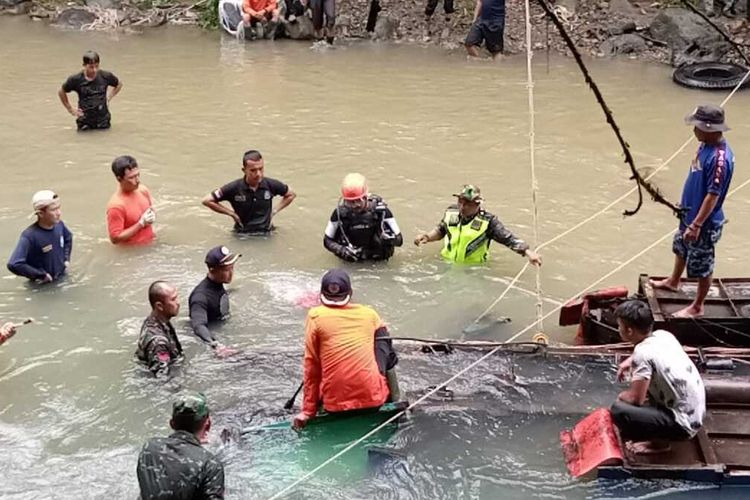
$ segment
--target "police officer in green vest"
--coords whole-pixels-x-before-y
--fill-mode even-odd
[[[502,244],[519,254],[528,258],[529,262],[535,265],[542,265],[541,257],[529,248],[528,244],[517,238],[500,222],[498,218],[481,208],[482,199],[479,188],[473,185],[464,185],[459,194],[454,194],[457,198],[457,204],[449,206],[445,213],[443,218],[436,228],[427,233],[420,233],[414,240],[415,245],[419,246],[426,243],[443,239],[444,243],[441,255],[447,260],[458,263],[476,264],[485,262],[489,255],[489,247],[492,240]]]

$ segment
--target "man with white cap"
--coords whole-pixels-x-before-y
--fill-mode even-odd
[[[208,268],[208,275],[194,288],[189,297],[189,314],[194,333],[220,356],[225,356],[235,353],[236,351],[219,343],[215,336],[208,327],[209,323],[227,320],[229,316],[229,297],[223,285],[232,282],[234,265],[241,255],[232,253],[226,246],[218,246],[213,248],[206,254],[205,261]]]
[[[47,283],[57,280],[64,275],[69,263],[72,249],[72,234],[61,220],[61,206],[58,195],[49,190],[43,190],[35,193],[32,198],[32,204],[37,220],[23,231],[17,245],[8,262],[7,267],[13,273],[41,283]]]
[[[654,287],[674,291],[679,291],[681,277],[686,268],[688,278],[698,278],[696,297],[691,304],[673,314],[674,317],[696,318],[704,315],[704,302],[711,285],[715,261],[715,246],[721,237],[723,225],[726,221],[722,206],[729,189],[734,169],[734,155],[722,133],[729,129],[725,122],[724,109],[713,105],[701,105],[685,118],[685,124],[693,126],[694,133],[700,144],[696,155],[693,160],[684,186],[680,206],[686,210],[673,240],[674,266],[670,277],[650,282]]]
[[[304,427],[307,421],[317,413],[320,403],[327,412],[339,412],[379,407],[388,400],[397,401],[400,395],[395,369],[398,359],[392,347],[387,328],[373,309],[367,306],[350,303],[352,292],[350,278],[343,269],[331,269],[323,276],[321,284],[321,301],[323,305],[310,309],[307,316],[305,328],[304,381],[304,396],[302,412],[295,417],[293,423],[295,428]]]

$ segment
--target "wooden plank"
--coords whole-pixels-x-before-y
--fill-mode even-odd
[[[696,442],[697,442],[703,456],[705,464],[719,464],[716,453],[713,447],[713,444],[706,433],[705,428],[701,428],[695,437]]]
[[[666,319],[662,311],[659,303],[657,299],[655,289],[651,284],[649,275],[645,274],[641,274],[639,277],[639,287],[643,292],[651,309],[655,321],[665,321]]]
[[[724,284],[721,278],[717,278],[716,281],[718,282],[720,291],[722,292],[728,301],[736,317],[741,317],[740,313],[732,300],[727,289]]]

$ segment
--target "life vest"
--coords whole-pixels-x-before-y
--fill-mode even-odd
[[[380,196],[372,195],[368,196],[366,209],[360,211],[356,211],[350,208],[344,203],[340,203],[337,209],[340,224],[339,231],[336,238],[338,243],[363,249],[365,258],[377,260],[390,258],[394,252],[393,245],[381,237],[385,230],[383,223],[383,216],[387,206]]]
[[[444,244],[441,254],[444,258],[453,262],[473,264],[485,262],[489,255],[489,246],[491,241],[488,231],[490,219],[481,209],[472,220],[465,224],[461,224],[459,210],[453,207],[446,210],[443,220],[447,227],[447,233],[444,239]]]

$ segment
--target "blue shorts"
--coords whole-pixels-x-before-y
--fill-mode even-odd
[[[715,228],[706,228],[702,230],[697,241],[688,243],[683,240],[683,230],[678,230],[673,239],[673,252],[677,255],[686,260],[687,274],[688,278],[704,278],[709,276],[714,272],[715,258],[715,246],[722,234],[722,227]]]

